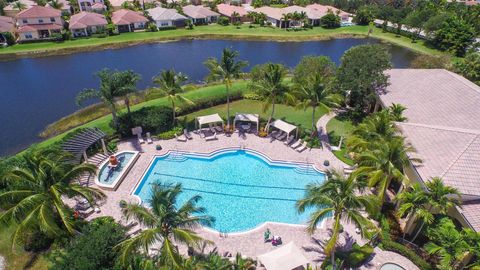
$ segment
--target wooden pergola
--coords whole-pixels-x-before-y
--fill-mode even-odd
[[[80,161],[83,156],[85,162],[88,162],[87,149],[98,141],[100,140],[104,154],[108,156],[108,152],[105,143],[104,138],[106,135],[104,132],[97,128],[88,128],[83,130],[74,136],[63,143],[62,148],[63,150],[72,154],[77,162],[81,162]]]

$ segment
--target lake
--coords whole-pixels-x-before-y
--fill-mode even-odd
[[[207,74],[207,70],[202,63],[209,57],[219,57],[223,48],[230,47],[240,52],[240,58],[249,62],[251,66],[270,61],[284,64],[293,68],[304,55],[327,55],[337,63],[344,52],[352,46],[368,43],[379,43],[374,39],[360,39],[348,38],[321,41],[299,42],[249,41],[217,40],[188,40],[165,43],[148,44],[118,49],[106,50],[40,58],[29,58],[0,63],[0,156],[11,154],[21,150],[33,143],[40,141],[38,134],[49,124],[79,109],[75,104],[75,96],[81,89],[96,87],[99,82],[93,73],[104,68],[123,70],[130,69],[142,75],[142,79],[139,84],[139,89],[143,89],[151,85],[151,79],[163,69],[172,68],[188,75],[192,82],[201,82]],[[394,68],[407,68],[415,56],[415,53],[399,46],[386,45],[391,53]]]

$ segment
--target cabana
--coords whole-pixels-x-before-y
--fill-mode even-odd
[[[220,117],[218,113],[215,114],[197,117],[196,120],[196,128],[202,128],[203,125],[210,124],[222,123],[222,130],[224,126],[224,120]]]
[[[274,127],[280,130],[285,132],[287,135],[287,137],[289,137],[291,132],[295,130],[296,130],[295,137],[299,136],[298,135],[298,129],[296,126],[286,122],[280,119],[277,119],[269,124],[267,128],[267,134],[270,128],[270,127]]]
[[[290,270],[295,269],[301,266],[305,266],[309,263],[308,259],[304,256],[299,248],[292,242],[291,242],[283,246],[268,253],[258,256],[257,258],[264,266],[268,270]]]
[[[249,122],[254,123],[256,124],[257,132],[259,131],[259,116],[260,115],[256,114],[237,113],[236,114],[234,120],[234,124],[233,122],[234,127],[236,126],[236,122],[240,121],[243,122]]]

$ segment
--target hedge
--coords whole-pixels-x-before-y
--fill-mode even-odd
[[[395,252],[400,254],[406,257],[410,260],[422,270],[432,270],[433,268],[429,263],[419,256],[413,251],[407,247],[391,239],[390,233],[390,227],[386,218],[382,218],[380,222],[381,227],[382,231],[381,236],[381,246],[383,250]]]

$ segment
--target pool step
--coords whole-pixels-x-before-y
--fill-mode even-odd
[[[165,160],[169,161],[182,162],[186,161],[187,159],[182,153],[178,152],[172,152]]]
[[[316,175],[319,173],[312,167],[314,166],[308,165],[302,165],[295,168],[295,172],[300,173],[298,174],[311,175]]]

